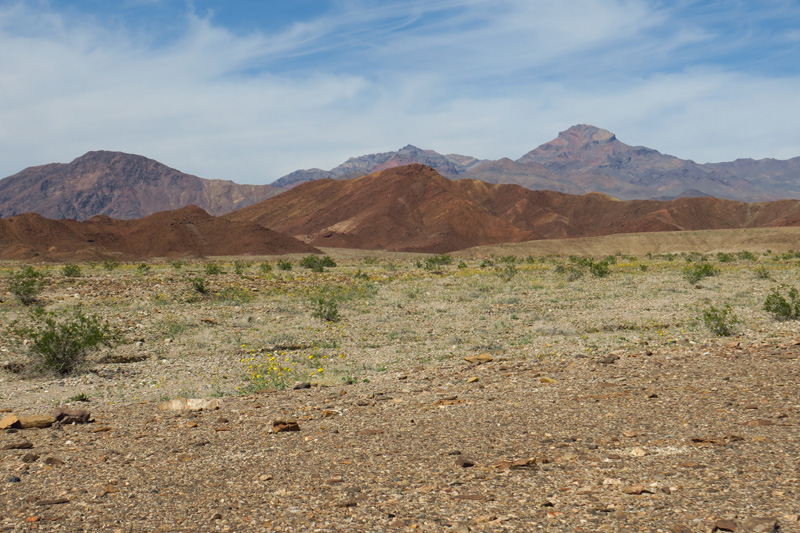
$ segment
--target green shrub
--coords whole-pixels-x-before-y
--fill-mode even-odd
[[[264,274],[271,273],[273,269],[272,265],[270,263],[266,262],[262,262],[259,266],[260,271]]]
[[[144,276],[150,273],[152,267],[146,263],[140,263],[136,268],[137,275],[138,274]]]
[[[250,262],[242,259],[238,259],[234,261],[234,271],[237,275],[242,276],[245,270],[251,268],[249,267],[253,264]]]
[[[185,260],[176,259],[171,261],[170,260],[170,264],[175,270],[179,270],[181,269],[187,264]]]
[[[757,279],[771,280],[772,278],[770,271],[764,266],[760,266],[753,271]]]
[[[589,270],[591,274],[595,277],[602,277],[600,278],[608,277],[610,273],[608,258],[597,262],[591,261],[589,265]],[[616,262],[616,259],[613,260]]]
[[[27,265],[11,274],[9,282],[9,292],[13,295],[24,305],[30,305],[37,302],[39,295],[43,289],[46,281],[46,276],[40,271],[31,266]]]
[[[773,315],[777,320],[796,320],[800,318],[800,296],[796,288],[790,288],[785,298],[777,288],[766,297],[764,305],[765,310]]]
[[[508,282],[516,275],[518,271],[516,265],[512,262],[506,262],[504,266],[496,266],[496,273],[503,281]]]
[[[468,265],[462,260],[457,264],[457,268],[459,269],[463,269],[467,268]]]
[[[29,348],[34,360],[33,365],[35,370],[65,375],[77,373],[85,367],[87,354],[101,344],[113,345],[115,337],[108,323],[101,321],[96,315],[86,316],[78,309],[71,314],[60,319],[52,313],[35,315],[41,322],[23,332],[30,338]]]
[[[437,255],[430,257],[426,258],[423,267],[427,270],[436,270],[442,266],[449,265],[453,262],[451,256],[445,254],[443,255]]]
[[[217,263],[209,262],[204,265],[204,271],[206,275],[216,275],[220,274],[224,272],[223,268]]]
[[[722,252],[718,252],[720,253],[717,253],[717,261],[722,262],[731,262],[735,261],[735,258],[733,254],[726,253]]]
[[[758,259],[757,255],[752,252],[748,251],[742,251],[737,254],[738,258],[742,260],[753,261],[757,261]]]
[[[204,296],[208,294],[208,287],[205,278],[199,277],[190,279],[190,281],[193,291],[198,294]]]
[[[313,311],[312,316],[328,322],[337,322],[341,320],[341,316],[338,307],[338,299],[334,296],[321,296],[312,300]]]
[[[62,275],[66,277],[77,277],[81,276],[81,269],[79,265],[69,263],[62,266]]]
[[[276,264],[276,266],[279,270],[286,271],[291,271],[292,269],[292,263],[286,260],[278,260]]]
[[[687,265],[683,270],[684,277],[692,285],[699,283],[702,279],[716,275],[720,272],[718,268],[709,263],[704,263],[698,264]]]
[[[337,266],[334,260],[328,256],[323,257],[321,258],[315,255],[310,255],[303,258],[299,263],[301,267],[307,268],[315,272],[324,272],[324,267],[335,267]]]
[[[737,326],[740,321],[737,316],[733,313],[730,305],[726,304],[723,308],[718,308],[710,306],[702,312],[702,318],[705,325],[712,333],[718,336],[730,336],[734,334]]]
[[[111,259],[112,260],[107,260],[103,262],[103,268],[108,271],[112,271],[119,267],[119,262],[115,260]]]

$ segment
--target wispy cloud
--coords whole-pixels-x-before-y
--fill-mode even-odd
[[[794,2],[768,1],[755,10],[749,2],[662,2],[639,0],[578,0],[568,3],[552,0],[340,0],[322,16],[285,23],[279,30],[247,31],[217,23],[214,15],[190,9],[167,21],[172,30],[129,24],[124,17],[81,16],[39,2],[0,2],[0,140],[4,152],[0,176],[9,175],[28,165],[70,160],[93,148],[137,152],[204,177],[266,183],[298,168],[335,166],[351,155],[395,149],[410,143],[444,152],[459,152],[486,158],[517,157],[575,123],[590,123],[613,130],[625,142],[644,145],[698,161],[770,156],[784,158],[800,155],[796,99],[800,85],[795,59],[800,41],[790,36],[800,13]],[[128,0],[130,8],[156,9],[145,0]]]

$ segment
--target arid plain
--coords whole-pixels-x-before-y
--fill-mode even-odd
[[[91,353],[84,371],[68,376],[32,374],[26,329],[42,321],[8,292],[1,297],[0,407],[13,416],[50,415],[59,407],[89,411],[91,424],[55,424],[43,429],[6,429],[0,436],[0,530],[9,531],[405,531],[800,531],[800,496],[798,484],[800,334],[795,320],[780,320],[764,308],[768,295],[800,286],[800,232],[793,228],[632,235],[524,243],[472,249],[445,256],[324,249],[336,264],[319,273],[300,265],[305,256],[233,257],[127,263],[80,263],[66,276],[63,264],[35,265],[48,276],[39,303],[54,316],[66,316],[75,305],[107,322],[117,337],[115,345]],[[204,410],[175,409],[183,399],[201,399]],[[709,264],[711,276],[690,280],[693,268]],[[708,312],[731,329],[718,336]],[[4,280],[19,269],[19,263],[2,264]]]

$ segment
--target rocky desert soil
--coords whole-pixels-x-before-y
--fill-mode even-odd
[[[328,251],[338,264],[320,273],[299,266],[300,256],[120,264],[80,264],[78,277],[65,277],[62,265],[38,266],[48,275],[40,303],[53,319],[64,320],[76,305],[110,324],[120,341],[91,354],[84,371],[67,377],[32,373],[31,337],[23,329],[40,327],[44,319],[6,292],[0,305],[0,409],[0,531],[421,531],[734,532],[800,531],[800,488],[798,484],[800,347],[796,320],[778,320],[763,308],[768,294],[800,285],[799,253],[615,255],[608,259],[607,277],[579,256],[453,257],[449,264],[435,256]],[[708,330],[703,311],[727,309],[733,335],[721,337]],[[697,282],[686,281],[685,268],[710,264],[720,271]],[[0,273],[5,281],[20,265],[4,262]],[[279,270],[278,261],[291,261],[292,270]]]

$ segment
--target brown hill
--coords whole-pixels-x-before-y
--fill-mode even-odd
[[[47,219],[33,212],[0,220],[0,259],[25,260],[29,259],[74,261],[113,258],[121,260],[135,260],[157,257],[188,257],[234,255],[277,255],[289,253],[320,253],[314,247],[259,225],[235,222],[212,216],[196,206],[189,206],[178,210],[162,212],[137,220],[117,220],[100,214],[85,221]]]
[[[0,218],[30,212],[37,213],[47,218],[84,220],[92,216],[101,214],[120,219],[133,219],[194,204],[214,215],[220,215],[265,199],[278,193],[281,189],[268,185],[242,185],[223,180],[208,180],[184,173],[142,156],[108,151],[97,151],[88,153],[67,164],[57,163],[28,168],[12,176],[0,180]]]
[[[411,165],[382,171],[356,179],[339,181],[327,179],[303,184],[275,197],[225,216],[227,220],[262,224],[317,246],[443,253],[474,246],[538,239],[594,236],[638,232],[770,227],[800,224],[800,201],[790,200],[750,204],[707,197],[682,198],[670,201],[640,200],[622,201],[597,193],[580,196],[550,191],[535,191],[516,185],[499,185],[466,179],[451,181],[424,165]]]

